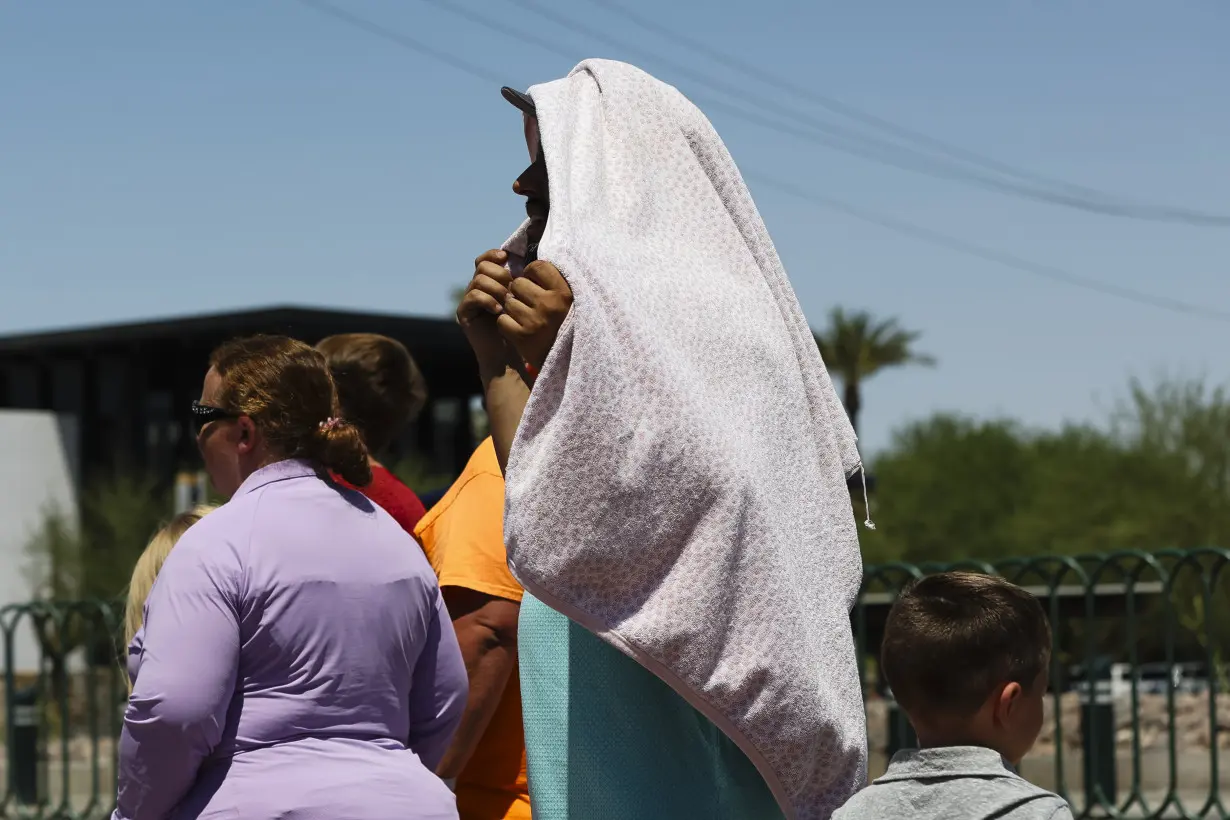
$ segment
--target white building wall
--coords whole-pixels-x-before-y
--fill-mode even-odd
[[[76,525],[78,520],[79,454],[77,423],[76,418],[43,411],[0,410],[0,609],[7,605],[28,602],[36,596],[30,577],[31,558],[26,550],[30,540],[40,527],[47,509],[58,508]],[[38,644],[31,628],[24,623],[13,634],[14,672],[37,671],[39,659]],[[3,641],[0,639],[0,672],[4,669]]]

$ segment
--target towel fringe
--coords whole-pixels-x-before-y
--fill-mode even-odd
[[[867,483],[867,475],[864,461],[859,452],[859,460],[856,468],[860,475],[864,503],[865,519],[863,523],[864,527],[869,530],[875,530],[876,526],[872,520]],[[855,445],[857,453],[857,443]]]
[[[864,466],[860,463],[859,469],[862,485],[862,491],[866,516],[865,520],[863,523],[868,530],[875,530],[876,526],[872,520],[867,486],[866,471]]]

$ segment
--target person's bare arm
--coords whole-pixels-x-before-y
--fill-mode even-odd
[[[501,470],[506,471],[509,453],[530,394],[532,378],[529,374],[541,368],[571,307],[573,294],[559,271],[550,263],[539,261],[528,266],[521,277],[514,280],[504,266],[508,258],[504,251],[492,250],[475,259],[475,274],[457,312],[457,317],[478,359],[493,441]]]
[[[442,592],[454,626],[469,679],[469,699],[453,741],[437,769],[437,774],[444,780],[454,780],[465,767],[480,742],[502,698],[516,664],[517,621],[519,603],[461,587],[446,586]]]
[[[501,472],[506,474],[509,454],[519,425],[530,395],[530,386],[520,370],[508,363],[485,374],[480,366],[490,430]]]

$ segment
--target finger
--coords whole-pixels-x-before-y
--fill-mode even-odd
[[[570,289],[565,279],[556,267],[548,262],[539,260],[526,267],[523,273],[523,277],[538,285],[545,290],[552,291],[566,291]]]
[[[546,291],[537,284],[524,277],[518,277],[512,281],[508,289],[511,295],[532,307],[536,307],[541,304],[540,299],[546,295]]]
[[[504,310],[501,300],[481,290],[470,290],[465,296],[459,305],[457,313],[459,318],[470,318],[485,313],[496,315],[502,314]]]
[[[493,249],[487,251],[476,258],[474,263],[476,268],[485,262],[490,262],[502,266],[507,262],[508,256],[505,251],[498,249]]]
[[[479,264],[476,268],[475,275],[484,275],[500,283],[506,287],[512,282],[512,274],[505,268],[493,262],[487,261]]]
[[[505,285],[484,274],[477,274],[471,284],[471,291],[480,291],[494,297],[501,305],[507,298],[508,294],[508,290]]]
[[[504,312],[514,320],[523,329],[528,332],[537,327],[541,324],[538,314],[533,307],[516,297],[511,296],[504,301]]]
[[[507,312],[505,312],[498,317],[496,321],[497,328],[506,339],[515,346],[520,341],[529,335],[528,330]]]

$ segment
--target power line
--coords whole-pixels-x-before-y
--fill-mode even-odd
[[[625,43],[575,21],[547,11],[531,0],[509,0],[574,31],[662,63],[679,73],[718,91],[804,123],[803,127],[791,122],[784,122],[727,102],[695,94],[691,97],[711,110],[721,110],[755,125],[874,162],[914,173],[981,186],[995,192],[1099,214],[1138,219],[1161,219],[1210,226],[1230,225],[1230,218],[1190,211],[1161,211],[1129,203],[1093,202],[1072,193],[1055,192],[1010,182],[952,164],[939,158],[844,127],[801,115],[792,109],[769,101],[750,99],[739,89]],[[556,42],[529,31],[493,21],[452,0],[418,0],[504,36],[515,35],[520,42],[530,43],[575,61],[580,59],[579,54],[560,48]]]
[[[908,148],[895,146],[899,151],[914,156],[914,160],[908,161],[868,148],[868,143],[884,145],[883,141],[865,139],[853,140],[825,135],[789,122],[784,122],[727,102],[693,94],[692,99],[710,110],[724,111],[748,122],[770,130],[794,136],[884,165],[937,178],[970,183],[1001,193],[1103,215],[1150,220],[1155,217],[1145,215],[1136,205],[1118,205],[1111,203],[1092,203],[1086,199],[1068,194],[1037,189],[1008,182],[973,171],[961,171],[954,173],[943,161]],[[1207,226],[1230,225],[1230,217],[1210,216],[1197,219],[1189,216],[1179,220],[1187,224]]]
[[[1052,281],[1160,309],[1221,322],[1230,322],[1230,313],[1105,282],[985,247],[902,220],[859,207],[835,198],[818,195],[799,186],[759,174],[744,174],[747,179],[802,200],[922,241]],[[453,57],[440,50],[367,19],[338,8],[323,0],[294,0],[300,4],[399,46],[445,63],[471,76],[498,86],[504,81],[493,72]],[[528,35],[526,42],[542,40],[536,35]],[[442,0],[423,0],[436,3]]]
[[[1067,285],[1164,310],[1222,322],[1230,322],[1230,312],[1153,294],[1132,288],[1116,285],[1071,272],[1059,267],[1031,261],[1015,255],[976,244],[903,220],[858,207],[837,199],[814,194],[798,185],[752,173],[745,175],[747,179],[818,206],[841,212],[852,217],[925,242]]]
[[[316,12],[338,20],[367,33],[381,38],[407,49],[444,63],[455,69],[481,80],[501,86],[505,83],[505,79],[492,72],[455,57],[451,53],[434,47],[417,39],[393,30],[322,0],[294,0],[300,4]]]
[[[618,0],[590,0],[595,4],[645,30],[690,49],[722,65],[780,91],[802,97],[835,113],[888,132],[908,141],[920,143],[951,157],[1039,185],[1062,188],[1075,195],[1108,200],[1125,200],[1121,195],[1049,177],[1013,166],[985,155],[930,136],[816,91],[812,88],[772,73],[684,33],[676,31],[634,11]]]
[[[952,166],[917,151],[880,140],[840,126],[814,121],[802,127],[792,122],[785,122],[725,101],[692,93],[690,98],[710,110],[721,110],[755,125],[879,163],[912,172],[921,173],[943,179],[954,179]],[[515,35],[519,42],[533,44],[545,50],[578,62],[582,57],[576,52],[563,49],[556,42],[528,30],[496,22],[452,0],[418,0],[503,36]],[[967,170],[958,169],[958,179],[973,179],[983,185],[1008,193],[1019,193],[1021,188],[990,177],[978,176]],[[706,78],[685,67],[666,61],[667,65],[703,84],[719,89],[732,96],[738,96],[738,90]],[[1071,197],[1033,190],[1031,197],[1076,208],[1086,207],[1082,202]],[[912,164],[875,151],[872,146],[913,154],[916,160]],[[771,109],[791,115],[790,109],[770,104]],[[579,33],[592,32],[589,28],[581,27]],[[654,59],[653,55],[637,50],[641,54]],[[532,10],[537,7],[522,3]],[[1102,205],[1096,211],[1104,211]]]
[[[537,14],[564,28],[641,58],[655,61],[688,78],[709,88],[789,119],[798,121],[817,132],[811,139],[825,146],[917,173],[982,186],[1000,193],[1105,215],[1151,221],[1175,222],[1197,226],[1218,227],[1230,226],[1230,215],[1216,214],[1190,209],[1109,201],[1109,194],[1061,182],[1068,192],[1049,191],[1039,185],[1055,183],[1035,174],[1033,185],[997,179],[986,174],[956,165],[899,144],[885,141],[874,136],[810,117],[788,106],[750,95],[746,91],[623,40],[556,10],[547,8],[535,0],[507,0],[513,4]],[[864,147],[852,151],[849,146],[824,138],[824,134],[834,135],[878,147],[881,151],[905,153],[915,157],[914,164],[901,160],[887,160]],[[460,8],[450,0],[421,0],[458,14]],[[762,119],[754,123],[780,132],[780,126],[768,125]],[[950,147],[948,153],[964,151]],[[789,133],[807,138],[796,130]],[[748,119],[744,113],[735,113],[739,117]],[[1020,176],[1014,169],[1010,174]]]
[[[692,94],[691,98],[709,110],[719,110],[769,130],[790,135],[846,153],[908,171],[923,173],[943,179],[952,179],[951,171],[933,157],[862,135],[839,126],[820,123],[807,127],[774,119],[761,113],[708,96]],[[451,0],[418,0],[501,35],[513,35],[522,43],[532,44],[576,62],[582,58],[578,53],[561,48],[556,42],[528,30],[496,22]],[[911,164],[876,152],[868,144],[897,149],[916,155],[915,163]],[[1079,208],[1084,207],[1080,201],[1044,192],[1035,192],[1035,196],[1044,200]],[[983,184],[1012,194],[1017,190],[997,179],[984,177],[977,180]],[[713,82],[692,73],[690,69],[680,69],[685,73],[697,77],[700,82],[713,86]],[[724,83],[718,86],[734,95]],[[790,111],[776,106],[778,111]]]

